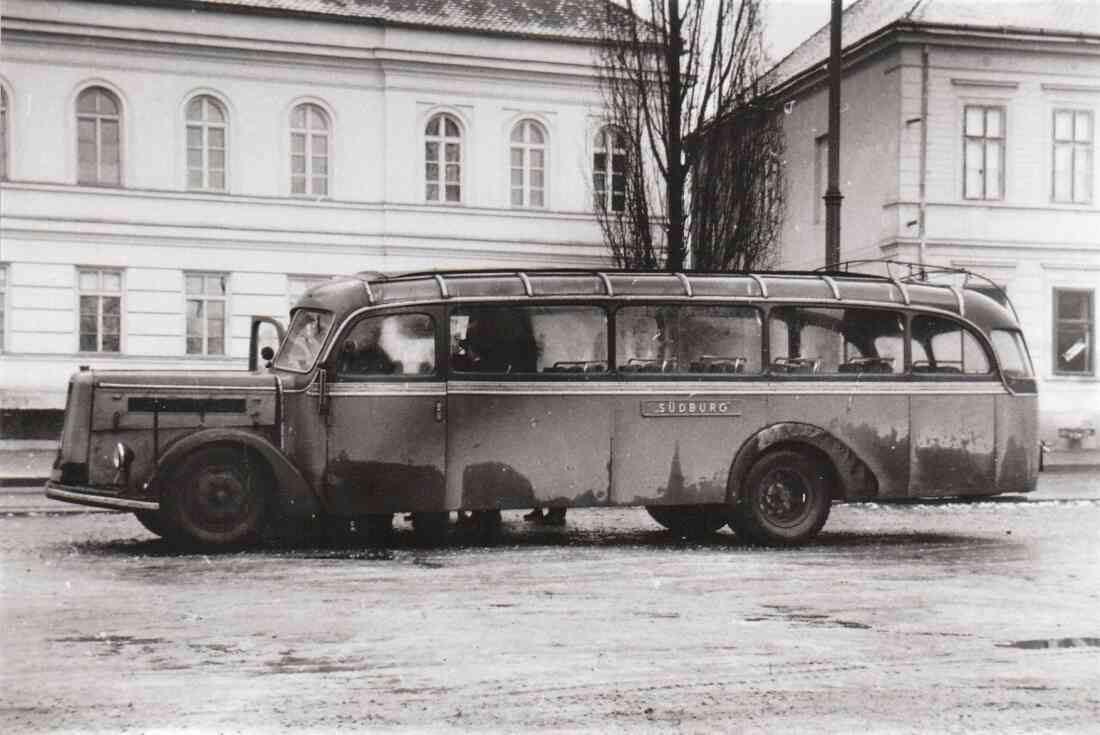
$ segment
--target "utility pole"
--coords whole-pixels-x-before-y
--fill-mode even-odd
[[[824,197],[826,213],[826,243],[825,266],[831,266],[840,263],[840,219],[842,196],[839,183],[840,149],[841,45],[841,34],[842,0],[832,0],[830,32],[830,55],[828,64],[829,82],[828,111],[829,124],[828,131],[828,182]]]
[[[667,120],[668,147],[667,164],[668,171],[666,192],[667,200],[668,231],[666,261],[667,271],[683,271],[686,258],[686,244],[684,240],[684,199],[685,179],[681,123],[683,106],[681,58],[683,40],[681,35],[682,23],[678,0],[669,0],[669,37],[666,49],[666,77],[668,81]]]

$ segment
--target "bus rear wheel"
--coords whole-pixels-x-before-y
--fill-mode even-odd
[[[727,523],[726,509],[720,505],[680,505],[678,506],[646,506],[646,510],[656,522],[679,537],[692,538],[701,538],[716,532]]]
[[[199,449],[187,456],[173,474],[166,497],[167,517],[174,528],[178,528],[183,542],[206,547],[235,547],[254,543],[258,540],[266,512],[266,490],[269,474],[265,465],[246,451],[224,446]]]
[[[791,450],[778,450],[762,456],[750,469],[736,501],[730,523],[735,532],[751,542],[768,546],[796,546],[804,543],[818,533],[828,518],[831,504],[829,473],[821,463],[800,452]]]

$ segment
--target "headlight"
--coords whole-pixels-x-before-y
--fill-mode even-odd
[[[113,465],[117,470],[121,470],[127,468],[134,459],[134,453],[128,446],[121,442],[116,444],[112,459]]]

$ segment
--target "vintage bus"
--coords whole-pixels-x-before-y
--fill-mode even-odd
[[[383,538],[395,514],[411,514],[415,536],[429,543],[447,529],[451,512],[468,510],[488,539],[499,527],[500,509],[644,505],[656,522],[680,535],[697,536],[728,526],[751,544],[800,545],[820,531],[834,502],[982,496],[1033,491],[1039,465],[1036,382],[1018,320],[1010,307],[968,285],[927,283],[911,278],[830,272],[717,274],[542,270],[433,272],[390,276],[366,273],[316,286],[298,302],[277,353],[265,350],[266,366],[247,372],[79,372],[71,378],[60,450],[46,492],[50,498],[133,512],[148,529],[178,542],[215,547],[251,543],[272,522],[331,519],[368,529],[372,538]]]

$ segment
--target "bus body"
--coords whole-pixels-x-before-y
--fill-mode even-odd
[[[216,546],[252,540],[271,519],[337,518],[387,523],[394,513],[411,513],[418,529],[436,529],[450,511],[462,510],[490,520],[508,508],[645,506],[659,523],[679,533],[706,533],[726,524],[751,541],[779,545],[801,544],[820,530],[832,502],[1027,493],[1035,488],[1039,463],[1036,383],[1018,322],[1011,310],[975,289],[841,273],[686,274],[577,271],[480,271],[383,276],[367,273],[314,287],[297,304],[278,353],[268,367],[249,372],[80,372],[71,379],[61,446],[47,493],[52,498],[135,512],[149,528],[170,538]]]

